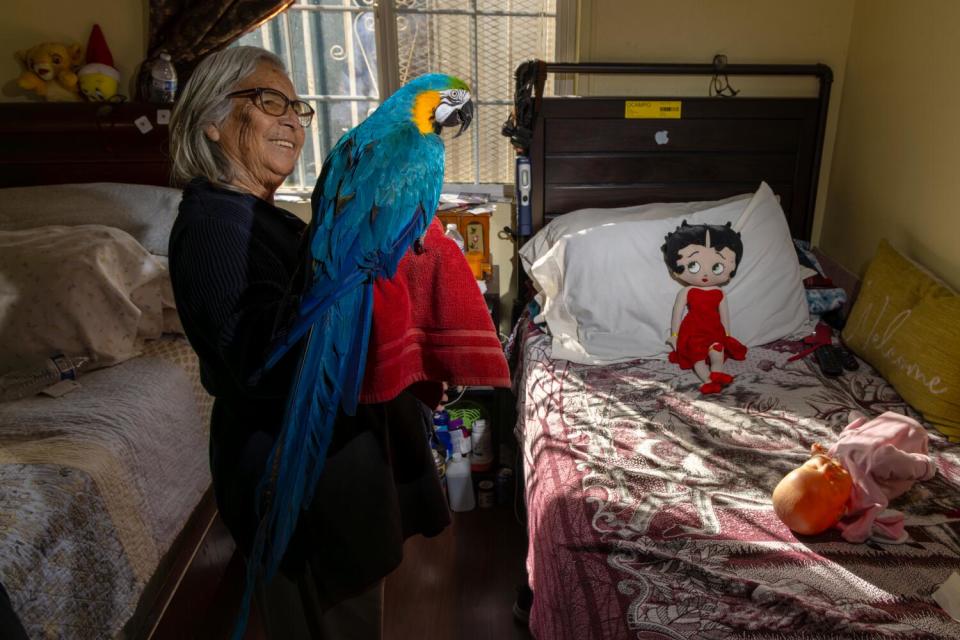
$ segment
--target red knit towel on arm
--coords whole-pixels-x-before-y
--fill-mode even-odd
[[[497,334],[481,293],[466,261],[456,244],[445,237],[440,223],[434,219],[424,238],[424,252],[418,255],[411,249],[400,261],[397,273],[392,280],[380,279],[374,285],[374,308],[366,371],[360,397],[362,403],[386,402],[408,387],[429,406],[436,406],[441,396],[440,382],[458,385],[510,386],[509,369]]]

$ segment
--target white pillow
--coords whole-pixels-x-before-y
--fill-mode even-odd
[[[571,212],[554,219],[531,238],[520,248],[519,254],[525,268],[529,273],[529,267],[552,248],[560,240],[568,236],[610,223],[627,221],[691,216],[697,212],[749,198],[752,194],[743,194],[724,199],[713,201],[696,201],[673,203],[655,203],[615,208],[587,208]]]
[[[182,193],[179,189],[146,185],[111,183],[91,183],[7,188],[0,190],[0,231],[16,231],[43,226],[95,224],[118,228],[128,233],[150,252],[157,255],[166,255],[171,228],[177,215]]]
[[[158,338],[163,328],[164,285],[169,275],[163,264],[128,234],[118,229],[96,225],[55,226],[12,232],[0,231],[0,373],[20,369],[56,353],[91,358],[90,368],[115,364],[138,354],[141,338]]]
[[[751,201],[755,207],[741,230],[744,252],[735,277],[723,289],[729,305],[731,334],[748,346],[765,344],[795,332],[808,321],[808,310],[796,257],[785,216],[773,192],[764,182],[755,194],[709,203],[659,204],[630,208],[597,217],[593,209],[567,214],[544,229],[520,250],[526,270],[540,291],[541,315],[553,337],[553,357],[582,363],[598,364],[667,355],[671,312],[680,284],[670,277],[661,249],[665,236],[685,220],[691,224],[736,222]],[[562,221],[565,231],[549,228]]]

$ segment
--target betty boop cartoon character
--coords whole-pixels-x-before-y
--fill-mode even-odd
[[[742,257],[743,248],[740,234],[732,229],[730,221],[724,225],[689,225],[685,220],[677,229],[667,235],[662,249],[665,261],[673,277],[685,285],[677,295],[672,314],[671,335],[667,341],[673,349],[668,358],[683,369],[693,369],[703,383],[699,390],[704,394],[718,393],[722,388],[732,382],[733,376],[723,372],[725,358],[744,360],[747,348],[729,334],[729,314],[726,300],[720,287],[731,280]]]

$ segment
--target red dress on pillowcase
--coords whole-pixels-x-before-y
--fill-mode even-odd
[[[688,311],[681,323],[678,333],[676,350],[669,353],[669,360],[684,369],[691,369],[696,362],[708,360],[708,355],[711,345],[718,343],[723,346],[725,358],[744,360],[748,348],[731,336],[727,336],[720,319],[719,308],[724,293],[719,289],[708,289],[690,288],[687,294]]]

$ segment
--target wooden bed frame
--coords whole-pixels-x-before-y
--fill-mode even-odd
[[[104,104],[90,103],[19,103],[0,103],[0,187],[72,183],[111,182],[169,186],[170,163],[167,126],[158,124],[158,106],[139,103]],[[147,118],[151,129],[143,134],[134,122],[139,118]]]
[[[157,123],[158,106],[138,103],[112,104],[75,103],[2,103],[0,107],[0,187],[69,183],[112,182],[169,186],[170,163],[168,141],[168,127]],[[168,618],[186,617],[171,609],[171,602],[184,600],[183,592],[191,593],[189,605],[198,610],[203,599],[209,599],[225,571],[233,551],[232,540],[223,535],[211,486],[207,490],[169,552],[161,561],[157,572],[149,581],[135,613],[124,629],[125,637],[150,638],[160,629],[171,627]],[[144,134],[133,121],[147,117],[152,128]]]
[[[654,202],[714,200],[753,191],[765,180],[780,197],[793,236],[810,240],[832,75],[827,65],[726,65],[721,70],[710,64],[547,63],[546,73],[575,74],[689,75],[710,76],[720,73],[732,76],[814,76],[819,82],[819,96],[805,98],[679,97],[543,97],[535,119],[531,148],[533,232],[560,214],[585,207],[616,207]],[[680,102],[680,118],[653,118],[628,102]]]

